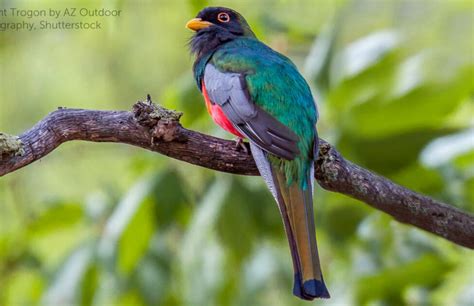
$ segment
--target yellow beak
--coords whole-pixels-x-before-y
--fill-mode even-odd
[[[204,21],[200,18],[196,18],[189,20],[186,24],[186,28],[191,29],[189,30],[197,31],[208,27],[214,24],[210,23],[212,22]]]

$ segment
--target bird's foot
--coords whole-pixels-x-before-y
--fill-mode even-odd
[[[243,151],[247,154],[249,154],[249,150],[246,145],[246,144],[243,140],[243,138],[239,137],[235,139],[235,147],[237,151]]]

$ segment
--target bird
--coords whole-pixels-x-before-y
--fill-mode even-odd
[[[204,98],[207,110],[216,124],[237,137],[239,143],[245,138],[249,140],[250,150],[260,173],[277,203],[289,244],[294,270],[293,294],[304,300],[330,297],[322,275],[316,241],[313,207],[314,165],[318,152],[318,136],[316,128],[318,117],[317,108],[309,86],[290,59],[274,50],[259,40],[243,16],[234,10],[223,7],[208,7],[201,10],[196,17],[187,22],[186,27],[195,32],[189,41],[190,51],[195,57],[193,72],[196,83]]]

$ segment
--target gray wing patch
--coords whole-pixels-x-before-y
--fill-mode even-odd
[[[247,88],[245,79],[243,75],[238,73],[222,73],[211,64],[207,64],[204,73],[204,81],[208,96],[212,102],[220,106],[227,117],[240,132],[247,137],[260,148],[268,152],[283,158],[290,160],[294,159],[299,152],[297,145],[299,139],[297,135],[275,118],[251,101]]]
[[[228,107],[231,102],[233,107],[229,107],[229,114],[226,113],[230,120],[235,120],[236,123],[241,123],[242,120],[254,118],[257,114],[256,104],[250,103],[242,84],[241,74],[235,73],[223,73],[219,71],[212,65],[208,64],[205,69],[204,76],[204,80],[208,95],[211,101],[223,107]]]

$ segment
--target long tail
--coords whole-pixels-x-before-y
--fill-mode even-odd
[[[295,275],[293,293],[297,296],[305,300],[312,300],[315,298],[329,298],[330,296],[323,279],[319,259],[316,241],[312,197],[313,179],[309,174],[307,178],[307,187],[304,191],[297,183],[287,186],[285,176],[271,165],[266,157],[266,153],[255,145],[251,144],[252,154],[255,160],[260,173],[264,179],[277,202],[284,224],[292,256]]]

